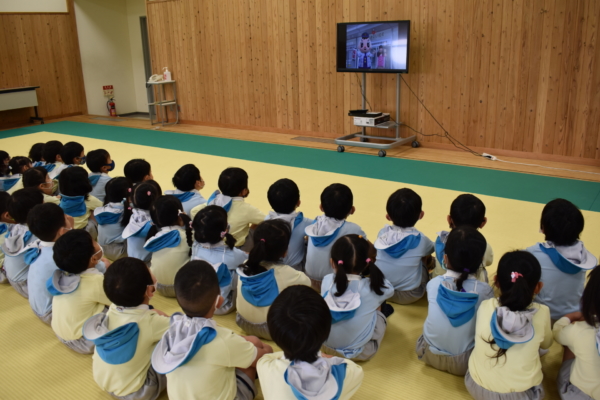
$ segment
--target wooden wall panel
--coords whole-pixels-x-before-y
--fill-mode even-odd
[[[597,43],[600,26],[600,2],[593,0],[241,0],[165,0],[146,2],[151,41],[152,63],[157,74],[163,66],[169,66],[178,82],[182,121],[206,124],[231,125],[332,138],[357,131],[346,111],[361,105],[359,74],[335,72],[336,23],[411,19],[410,73],[402,76],[448,132],[464,144],[477,147],[600,160],[600,47]],[[448,145],[442,130],[402,82],[400,120],[414,129],[433,136],[419,137],[420,142]],[[395,113],[396,74],[368,74],[367,96],[373,110]]]
[[[82,114],[87,112],[80,53],[72,0],[69,3],[70,14],[0,14],[0,88],[8,88],[24,86],[41,86],[37,90],[39,115],[45,117],[64,116]],[[33,112],[32,108],[0,112],[0,128],[26,123]]]

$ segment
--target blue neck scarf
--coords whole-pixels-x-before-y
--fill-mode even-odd
[[[95,344],[97,353],[104,362],[113,365],[118,365],[126,363],[132,359],[135,355],[139,336],[139,327],[137,323],[132,322],[121,326],[111,331],[108,330],[108,317],[104,314],[100,314],[92,317],[86,321],[83,327],[83,336]]]
[[[7,191],[14,187],[21,178],[20,174],[19,176],[15,178],[11,177],[5,178],[0,179],[1,189],[3,191]]]
[[[101,174],[96,174],[98,175],[89,175],[89,177],[88,178],[91,184],[91,185],[95,187],[99,180],[101,176]]]
[[[334,379],[337,384],[337,392],[330,400],[338,400],[340,397],[343,390],[343,385],[345,380],[346,374],[346,370],[347,364],[344,362],[336,365],[331,365],[331,368],[330,372]],[[290,387],[294,396],[298,400],[313,400],[313,397],[308,398],[297,389],[290,381],[288,372],[289,368],[284,372],[284,380]],[[295,362],[292,362],[290,366],[291,367],[295,366]]]
[[[562,272],[567,274],[574,275],[584,270],[571,262],[565,258],[554,248],[547,248],[540,244],[539,245],[540,250],[547,255],[551,260],[554,265]]]
[[[178,246],[181,242],[181,237],[179,229],[174,229],[162,234],[160,232],[155,236],[149,239],[144,245],[144,249],[150,252],[156,252],[163,249],[168,248],[173,248]]]
[[[56,164],[54,163],[47,163],[42,166],[47,170],[45,171],[50,172],[54,170],[56,166]]]
[[[243,273],[239,274],[242,285],[241,290],[244,299],[256,307],[265,307],[270,306],[279,294],[278,286],[275,277],[275,272],[273,268],[267,271],[253,276],[244,276]]]
[[[179,193],[175,193],[169,194],[173,196],[174,196],[179,199],[182,203],[189,201],[190,199],[194,197],[195,193],[190,191],[190,192]]]
[[[461,326],[470,321],[474,317],[479,296],[477,293],[461,292],[449,289],[440,283],[436,300],[440,308],[449,319],[452,326],[457,327]]]
[[[59,206],[63,209],[66,214],[72,217],[79,217],[85,215],[87,210],[85,202],[85,196],[70,196],[62,195]]]
[[[220,287],[225,287],[231,284],[232,280],[231,275],[227,266],[225,263],[221,263],[216,271]]]
[[[399,242],[383,250],[387,253],[387,254],[394,258],[400,258],[409,250],[415,249],[420,243],[421,239],[421,234],[417,235],[410,235],[406,237]]]
[[[445,247],[445,243],[443,242],[442,241],[439,235],[436,239],[435,244],[435,250],[436,258],[440,265],[445,269],[444,262]]]

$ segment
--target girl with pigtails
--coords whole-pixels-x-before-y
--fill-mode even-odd
[[[186,264],[190,259],[193,239],[191,223],[191,219],[184,213],[181,201],[176,196],[160,196],[151,206],[150,213],[153,224],[148,232],[144,249],[152,254],[151,271],[157,279],[157,292],[166,297],[175,297],[174,281],[176,274],[182,266]]]
[[[266,220],[259,224],[254,233],[254,245],[248,256],[247,260],[236,269],[239,279],[237,287],[237,306],[236,324],[248,334],[271,340],[271,336],[267,324],[267,315],[271,305],[279,293],[289,286],[298,285],[312,286],[310,280],[304,273],[284,264],[282,260],[286,255],[291,234],[290,224],[280,219]]]
[[[202,209],[195,215],[192,225],[194,233],[194,240],[191,260],[204,260],[213,266],[218,276],[221,295],[224,300],[223,304],[215,310],[215,315],[225,315],[235,310],[238,278],[235,269],[247,259],[247,254],[241,250],[235,247],[236,240],[229,232],[229,225],[227,219],[227,212],[220,206],[211,205]]]
[[[330,261],[333,273],[325,276],[322,282],[321,293],[329,307],[332,317],[332,325],[330,334],[324,345],[322,350],[327,353],[360,361],[368,360],[376,354],[383,338],[387,324],[387,317],[393,312],[393,308],[384,302],[394,294],[394,288],[375,264],[376,258],[376,250],[372,244],[360,235],[352,234],[339,237],[332,247]]]
[[[423,331],[417,342],[416,351],[418,358],[436,369],[463,377],[467,372],[469,358],[475,344],[475,329],[478,316],[477,311],[482,302],[493,297],[494,293],[489,284],[477,280],[476,275],[484,257],[487,245],[485,238],[477,229],[467,226],[460,226],[454,228],[448,235],[444,250],[443,262],[447,269],[444,275],[437,276],[427,284],[428,314],[424,324]]]

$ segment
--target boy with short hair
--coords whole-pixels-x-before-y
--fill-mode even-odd
[[[53,259],[59,269],[54,272],[47,282],[47,289],[53,297],[53,315],[51,325],[53,330],[61,342],[76,352],[83,354],[92,354],[95,344],[82,336],[82,328],[87,319],[106,310],[111,303],[103,289],[103,274],[111,262],[102,258],[102,250],[86,230],[72,230],[59,237],[53,248]]]
[[[64,164],[61,155],[63,144],[59,141],[54,140],[45,143],[43,148],[42,153],[45,163],[43,166],[48,172],[50,179],[55,179],[63,168]]]
[[[283,263],[290,266],[296,270],[303,271],[306,254],[306,249],[305,230],[314,220],[304,217],[303,213],[295,211],[301,205],[299,189],[295,182],[289,179],[280,179],[270,186],[267,195],[270,204],[273,209],[264,220],[275,219],[282,219],[291,225],[291,234],[288,250],[286,255],[283,259]]]
[[[115,261],[105,273],[103,285],[105,293],[112,303],[107,313],[95,315],[86,321],[83,327],[83,334],[86,339],[92,341],[96,346],[93,357],[93,378],[99,386],[115,398],[133,400],[155,400],[166,387],[166,376],[158,374],[151,366],[151,356],[155,346],[169,327],[169,319],[167,315],[149,306],[150,299],[154,296],[156,280],[145,263],[138,259],[127,257]]]
[[[99,149],[88,152],[86,159],[88,168],[91,172],[88,177],[93,188],[90,194],[98,199],[102,202],[104,202],[105,194],[105,185],[112,179],[107,173],[115,169],[115,162],[111,158],[109,153],[103,149]]]
[[[267,321],[272,338],[283,351],[266,355],[259,360],[257,368],[261,381],[261,387],[265,400],[288,400],[321,398],[326,399],[350,399],[360,387],[364,374],[361,367],[350,360],[321,354],[319,350],[330,334],[332,316],[325,301],[318,293],[306,286],[292,286],[283,290],[273,303],[268,314]]]
[[[315,222],[306,228],[305,232],[309,239],[308,243],[305,270],[306,275],[311,279],[311,284],[317,291],[321,292],[321,282],[325,276],[331,273],[330,258],[331,248],[336,238],[351,234],[356,234],[366,238],[366,234],[357,224],[347,221],[348,216],[354,214],[353,197],[351,189],[343,184],[335,183],[324,189],[321,195],[321,203],[320,208],[325,214],[317,217]]]
[[[260,223],[265,219],[265,215],[257,208],[245,202],[245,198],[249,195],[248,182],[248,174],[242,168],[227,168],[220,175],[218,182],[219,190],[215,191],[209,198],[207,202],[195,207],[191,211],[191,216],[192,220],[198,211],[209,205],[215,205],[223,207],[228,212],[228,220],[230,227],[229,233],[236,239],[236,247],[249,251],[252,247],[252,232],[256,227]]]
[[[393,223],[380,231],[374,245],[377,250],[377,265],[386,277],[394,287],[394,295],[389,300],[402,305],[414,303],[424,296],[429,276],[426,262],[434,250],[434,243],[413,226],[424,217],[421,197],[411,189],[405,188],[396,191],[389,197],[386,207],[387,214],[385,218]]]
[[[447,221],[450,229],[460,226],[468,226],[480,230],[487,224],[487,219],[485,216],[486,208],[483,202],[477,197],[471,194],[461,194],[451,203],[450,213],[447,217]],[[449,231],[439,231],[435,243],[435,252],[436,264],[435,268],[431,273],[431,278],[445,274],[447,270],[443,261],[445,243],[448,237]],[[494,253],[488,241],[482,264],[476,275],[477,279],[483,282],[489,283],[486,267],[492,265]]]
[[[124,174],[126,178],[130,181],[132,187],[137,185],[147,180],[154,180],[152,173],[150,163],[143,159],[132,159],[125,164],[124,169]]]
[[[252,400],[255,396],[256,363],[265,354],[272,353],[272,348],[255,337],[243,337],[226,328],[218,326],[212,318],[215,310],[221,306],[224,300],[221,296],[217,275],[213,267],[205,261],[190,261],[177,272],[174,283],[177,300],[185,314],[175,313],[171,318],[171,326],[156,347],[152,356],[152,365],[157,372],[167,374],[169,399],[174,400],[234,400]]]
[[[50,325],[52,318],[52,302],[53,296],[47,291],[46,284],[48,280],[58,268],[53,258],[53,247],[56,241],[65,233],[73,228],[73,218],[65,214],[63,210],[57,205],[52,203],[46,203],[35,206],[29,213],[27,222],[30,230],[40,241],[37,250],[36,259],[30,264],[27,281],[30,305],[35,315],[46,324]]]

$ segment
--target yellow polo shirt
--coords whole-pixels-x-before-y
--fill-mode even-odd
[[[235,246],[239,247],[243,245],[249,232],[249,228],[251,224],[259,224],[264,221],[266,216],[257,208],[245,202],[243,197],[233,197],[231,206],[228,215],[228,222],[230,226],[229,232],[236,240]],[[193,208],[190,216],[192,220],[199,211],[208,205],[205,203]]]
[[[554,324],[553,332],[555,340],[560,344],[568,347],[574,353],[576,357],[571,369],[570,382],[586,394],[595,399],[600,399],[600,380],[598,377],[600,374],[600,356],[596,347],[596,332],[595,328],[589,325],[584,321],[576,322],[571,324],[568,318],[563,317]]]
[[[210,343],[203,346],[190,361],[167,374],[167,392],[170,400],[231,400],[235,398],[237,389],[235,368],[248,368],[254,361],[257,355],[257,350],[254,345],[227,328],[216,327],[217,335]]]
[[[51,326],[55,333],[62,339],[66,341],[76,340],[82,337],[82,328],[86,320],[93,316],[102,312],[105,306],[112,304],[105,294],[103,288],[103,282],[104,276],[101,272],[94,268],[90,268],[80,274],[81,279],[78,288],[73,292],[53,297],[52,307],[53,313]]]
[[[261,387],[263,395],[265,400],[296,400],[291,388],[285,381],[284,374],[291,362],[285,358],[283,352],[278,352],[270,354],[266,354],[258,361],[257,366],[258,374],[262,382]],[[361,385],[364,375],[362,368],[351,360],[343,360],[346,365],[346,374],[339,399],[344,400],[349,399],[354,395]]]
[[[44,203],[52,203],[58,205],[60,204],[60,198],[59,198],[56,196],[51,196],[44,193],[42,193],[43,195]]]
[[[93,374],[95,382],[105,391],[120,396],[125,396],[135,392],[141,388],[145,382],[148,370],[151,364],[151,355],[157,343],[169,327],[169,317],[162,316],[149,309],[148,305],[142,305],[132,308],[124,308],[111,304],[107,314],[108,320],[108,330],[113,330],[130,323],[137,323],[139,330],[136,352],[132,359],[123,364],[114,365],[104,362],[95,350],[93,357]]]
[[[102,206],[104,204],[100,200],[93,196],[89,195],[87,200],[85,200],[86,209],[86,213],[81,216],[77,217],[73,217],[74,219],[74,229],[84,229],[86,226],[91,215],[95,209]]]
[[[180,242],[178,246],[173,248],[165,248],[153,253],[152,256],[151,270],[157,279],[157,282],[164,285],[173,285],[175,276],[179,269],[189,261],[190,261],[190,248],[187,243],[185,228],[177,229],[180,234]]]
[[[522,344],[515,344],[507,350],[506,354],[498,359],[492,358],[498,350],[497,346],[492,347],[486,341],[492,338],[490,323],[494,310],[500,305],[495,297],[482,302],[477,313],[475,340],[475,347],[470,357],[468,367],[470,375],[477,384],[490,391],[499,393],[522,392],[540,384],[543,378],[539,349],[547,349],[554,343],[550,323],[550,312],[548,307],[534,302],[531,307],[540,309],[533,317],[534,337],[529,342]]]

